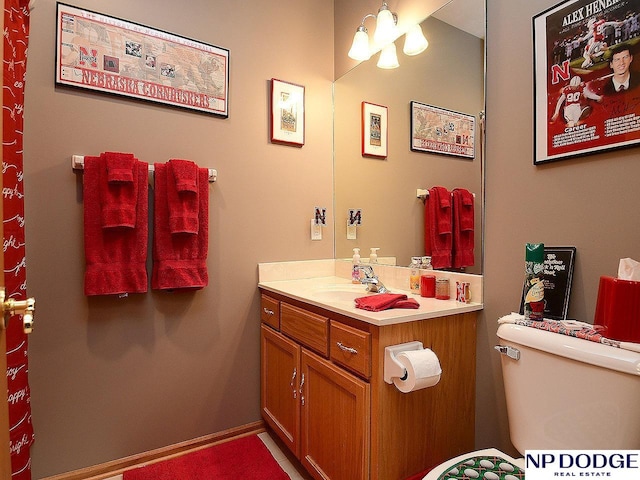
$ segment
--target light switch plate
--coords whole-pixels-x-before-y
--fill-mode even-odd
[[[315,223],[315,219],[311,219],[311,240],[322,240],[322,226]]]
[[[347,239],[349,240],[353,240],[357,239],[357,227],[354,225],[347,225]]]

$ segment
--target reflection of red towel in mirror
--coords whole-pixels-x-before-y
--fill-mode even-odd
[[[424,221],[425,235],[425,255],[431,256],[431,261],[433,268],[448,268],[452,266],[452,221],[451,194],[446,188],[437,186],[429,189],[429,194],[425,200],[425,210]]]
[[[453,241],[452,245],[453,253],[453,268],[460,268],[474,265],[474,198],[472,193],[465,189],[457,188],[452,191],[453,201]]]

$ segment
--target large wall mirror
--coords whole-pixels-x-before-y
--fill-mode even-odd
[[[484,143],[481,116],[485,109],[485,56],[484,31],[477,32],[478,16],[483,30],[485,23],[485,0],[453,0],[422,22],[422,28],[430,46],[421,54],[411,57],[402,54],[402,39],[397,41],[400,67],[390,70],[376,68],[376,57],[360,64],[336,80],[334,90],[335,113],[334,156],[336,258],[351,258],[354,247],[360,248],[362,257],[367,258],[372,247],[379,248],[378,254],[381,263],[386,260],[401,266],[409,265],[411,257],[424,255],[424,202],[417,197],[417,190],[440,186],[450,189],[464,188],[475,194],[475,265],[464,270],[468,273],[482,273]],[[476,120],[475,137],[475,159],[447,155],[412,151],[410,147],[410,105],[412,101],[474,116]],[[361,150],[361,106],[363,101],[388,107],[388,150],[386,158],[364,157]],[[362,225],[356,228],[356,239],[347,239],[347,218],[350,209],[362,209]]]

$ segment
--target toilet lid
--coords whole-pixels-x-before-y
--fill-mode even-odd
[[[497,480],[524,480],[524,459],[515,459],[499,450],[492,448],[466,453],[442,463],[436,467],[423,478],[423,480],[458,480],[462,479]]]

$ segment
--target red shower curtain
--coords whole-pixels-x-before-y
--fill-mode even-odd
[[[3,208],[5,284],[7,298],[22,300],[27,299],[24,221],[23,155],[23,114],[27,48],[29,32],[29,0],[4,0],[3,116]],[[31,480],[31,474],[29,450],[34,438],[31,415],[28,375],[27,337],[23,332],[21,315],[10,319],[6,336],[7,346],[7,372],[12,480]]]

